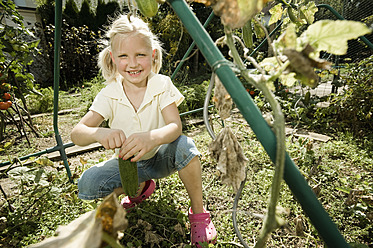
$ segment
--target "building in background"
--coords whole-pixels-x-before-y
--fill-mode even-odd
[[[30,28],[34,27],[35,22],[40,22],[40,18],[36,11],[37,6],[35,1],[33,0],[14,0],[14,2],[17,8],[17,10],[21,15],[24,19],[24,23],[26,27]],[[4,23],[8,25],[13,26],[11,20],[3,20]]]

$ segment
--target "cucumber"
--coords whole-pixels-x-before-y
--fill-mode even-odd
[[[296,24],[300,24],[299,23],[298,17],[297,19],[295,12],[294,14],[294,11],[292,7],[288,7],[288,14],[289,18],[291,21],[292,22]]]
[[[158,10],[158,2],[155,0],[135,0],[138,8],[142,14],[146,17],[151,17],[155,16]]]
[[[135,162],[131,162],[130,160],[132,159],[124,160],[120,158],[119,159],[119,169],[122,187],[124,192],[127,196],[135,196],[138,189],[138,178],[137,163]]]
[[[242,36],[244,43],[248,49],[253,47],[253,38],[252,31],[251,20],[249,20],[242,28]]]

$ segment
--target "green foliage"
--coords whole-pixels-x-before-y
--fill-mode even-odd
[[[2,11],[0,14],[0,20],[6,19],[7,24],[0,25],[0,97],[1,118],[0,123],[0,141],[3,141],[6,124],[6,119],[12,119],[14,115],[21,115],[20,107],[27,112],[27,106],[23,95],[32,91],[34,87],[34,76],[28,71],[29,67],[33,62],[34,56],[39,55],[38,45],[39,41],[34,35],[31,30],[26,27],[23,22],[23,18],[17,10],[13,1],[0,1],[0,7]],[[24,125],[21,123],[19,128]],[[15,102],[15,109],[13,106]]]
[[[0,25],[0,50],[1,48],[0,58],[1,80],[5,80],[6,82],[19,89],[26,92],[33,88],[34,79],[32,74],[27,72],[27,67],[33,63],[33,56],[38,54],[39,50],[37,48],[39,42],[33,34],[30,29],[26,28],[23,23],[23,18],[17,11],[13,2],[11,1],[4,2],[0,2],[1,6],[4,10],[0,15],[0,19],[8,19],[8,22],[13,22],[13,25]]]
[[[348,130],[360,136],[369,135],[373,127],[372,122],[373,108],[372,110],[373,102],[372,94],[373,92],[373,73],[371,69],[373,65],[373,56],[372,56],[358,63],[346,65],[346,74],[342,74],[341,79],[344,86],[339,94],[334,94],[330,96],[330,107],[318,109],[315,116],[316,118],[315,124],[324,128],[342,131],[343,130]]]
[[[88,110],[97,94],[98,94],[100,90],[106,86],[104,83],[105,81],[101,75],[96,76],[96,77],[89,81],[84,82],[81,89],[79,90],[81,93],[81,101],[79,105],[79,106],[83,106],[82,110],[83,112],[81,113],[85,114]]]
[[[18,167],[9,171],[8,175],[18,190],[16,195],[9,196],[6,203],[3,202],[0,208],[2,220],[1,244],[10,247],[25,247],[38,242],[46,236],[52,236],[58,225],[64,225],[88,211],[91,208],[76,197],[77,186],[68,182],[66,174],[62,172],[63,167],[54,167],[52,162],[45,159],[35,159],[35,163],[31,166]]]
[[[97,76],[98,72],[97,63],[97,57],[100,50],[99,40],[102,38],[100,30],[103,30],[108,18],[112,17],[116,12],[120,10],[120,5],[116,2],[107,2],[99,1],[97,7],[97,14],[94,13],[88,0],[83,1],[81,9],[79,10],[74,0],[68,0],[62,14],[62,18],[61,57],[60,86],[62,90],[67,90],[73,88],[80,87],[83,81],[92,79]],[[54,57],[54,44],[54,1],[47,1],[43,4],[38,6],[37,10],[40,14],[42,19],[42,25],[45,41],[41,43],[43,55],[46,61],[44,66],[50,71],[53,71]],[[45,78],[40,82],[41,87],[48,87],[53,79],[51,78]]]
[[[32,114],[48,113],[52,112],[53,108],[53,95],[54,93],[52,87],[47,87],[49,88],[44,88],[40,89],[40,92],[31,94],[25,97],[28,103],[29,113]]]
[[[319,199],[348,242],[353,242],[367,245],[373,242],[371,235],[372,227],[368,218],[372,206],[362,200],[368,197],[373,184],[371,174],[373,162],[370,152],[350,135],[340,133],[337,138],[325,143],[314,141],[306,138],[288,137],[287,142],[287,150],[313,189],[318,193]],[[11,178],[16,188],[12,189],[13,194],[8,193],[8,202],[2,200],[0,206],[2,232],[0,234],[0,245],[13,245],[13,247],[26,247],[43,239],[54,235],[58,225],[64,225],[97,206],[97,201],[82,201],[77,198],[77,188],[75,184],[68,184],[65,169],[58,161],[52,165],[44,158],[30,166],[8,172],[7,176]],[[189,206],[188,195],[176,172],[168,178],[157,180],[157,187],[154,194],[128,214],[129,226],[120,242],[126,247],[180,247],[189,247],[189,231],[187,213]],[[274,168],[268,156],[245,121],[238,115],[232,115],[233,122],[229,123],[241,144],[247,158],[248,179],[238,204],[238,222],[241,233],[246,241],[251,245],[255,242],[254,235],[258,234],[263,221],[259,218],[265,211]],[[240,246],[232,226],[232,206],[235,194],[231,189],[222,185],[216,168],[209,155],[208,148],[211,139],[204,127],[191,128],[189,135],[194,139],[201,154],[204,199],[218,232],[218,246],[230,248]],[[323,242],[320,237],[287,187],[285,185],[281,194],[279,206],[281,217],[287,221],[287,228],[278,229],[272,234],[274,238],[268,241],[267,247],[290,246],[296,242],[299,247],[322,246]],[[78,177],[87,168],[111,156],[84,161],[71,163],[71,167],[74,177]],[[88,96],[91,90],[95,91],[102,87],[101,78],[89,83],[85,83],[81,91],[82,104],[96,94]],[[302,233],[295,234],[295,227],[300,219],[305,228]],[[221,124],[214,120],[214,129],[217,134],[221,128]],[[361,195],[354,195],[355,190],[361,190]],[[13,212],[8,209],[9,203],[13,208]],[[351,197],[352,202],[347,201]]]
[[[65,8],[63,12],[63,18],[66,19],[66,22],[73,26],[77,26],[79,24],[77,24],[79,20],[79,10],[75,2],[75,0],[68,0],[65,5]],[[50,24],[52,24],[51,22]]]
[[[208,88],[209,81],[203,81],[203,83],[187,85],[177,85],[178,88],[181,93],[185,98],[185,99],[179,106],[179,112],[182,113],[194,110],[203,107],[204,103],[205,96]]]
[[[82,5],[80,11],[78,15],[77,24],[77,26],[86,26],[90,29],[92,29],[92,27],[94,27],[95,20],[95,16],[91,8],[91,4],[89,0],[83,0]]]
[[[60,72],[61,82],[60,87],[62,90],[66,90],[80,86],[83,81],[92,79],[97,75],[98,71],[96,57],[100,51],[100,47],[97,40],[100,38],[100,34],[90,30],[87,26],[75,27],[74,26],[70,27],[65,21],[62,22],[61,47],[62,52],[61,57]],[[44,31],[44,33],[48,42],[43,48],[44,54],[53,54],[54,50],[54,26],[47,26]],[[53,64],[53,56],[49,56],[50,64]]]
[[[94,31],[98,30],[108,24],[108,18],[113,16],[116,12],[120,11],[120,7],[118,2],[116,1],[107,2],[103,0],[98,0],[96,11],[95,22],[93,27],[91,27]],[[125,11],[125,8],[122,10]]]

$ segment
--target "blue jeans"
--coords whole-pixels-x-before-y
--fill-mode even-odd
[[[176,140],[169,144],[162,145],[155,156],[150,159],[137,162],[139,183],[152,179],[157,179],[166,177],[183,168],[196,156],[200,156],[200,153],[196,147],[194,142],[191,138],[181,135]],[[112,193],[115,188],[121,187],[121,182],[117,157],[92,166],[83,173],[78,181],[78,187],[79,191],[78,198],[85,200],[91,200],[104,197]]]

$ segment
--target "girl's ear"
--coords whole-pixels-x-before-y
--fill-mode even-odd
[[[115,61],[113,55],[111,51],[109,51],[110,55],[111,58],[113,63],[115,63]]]
[[[155,57],[156,49],[153,49],[152,57],[154,60]]]

